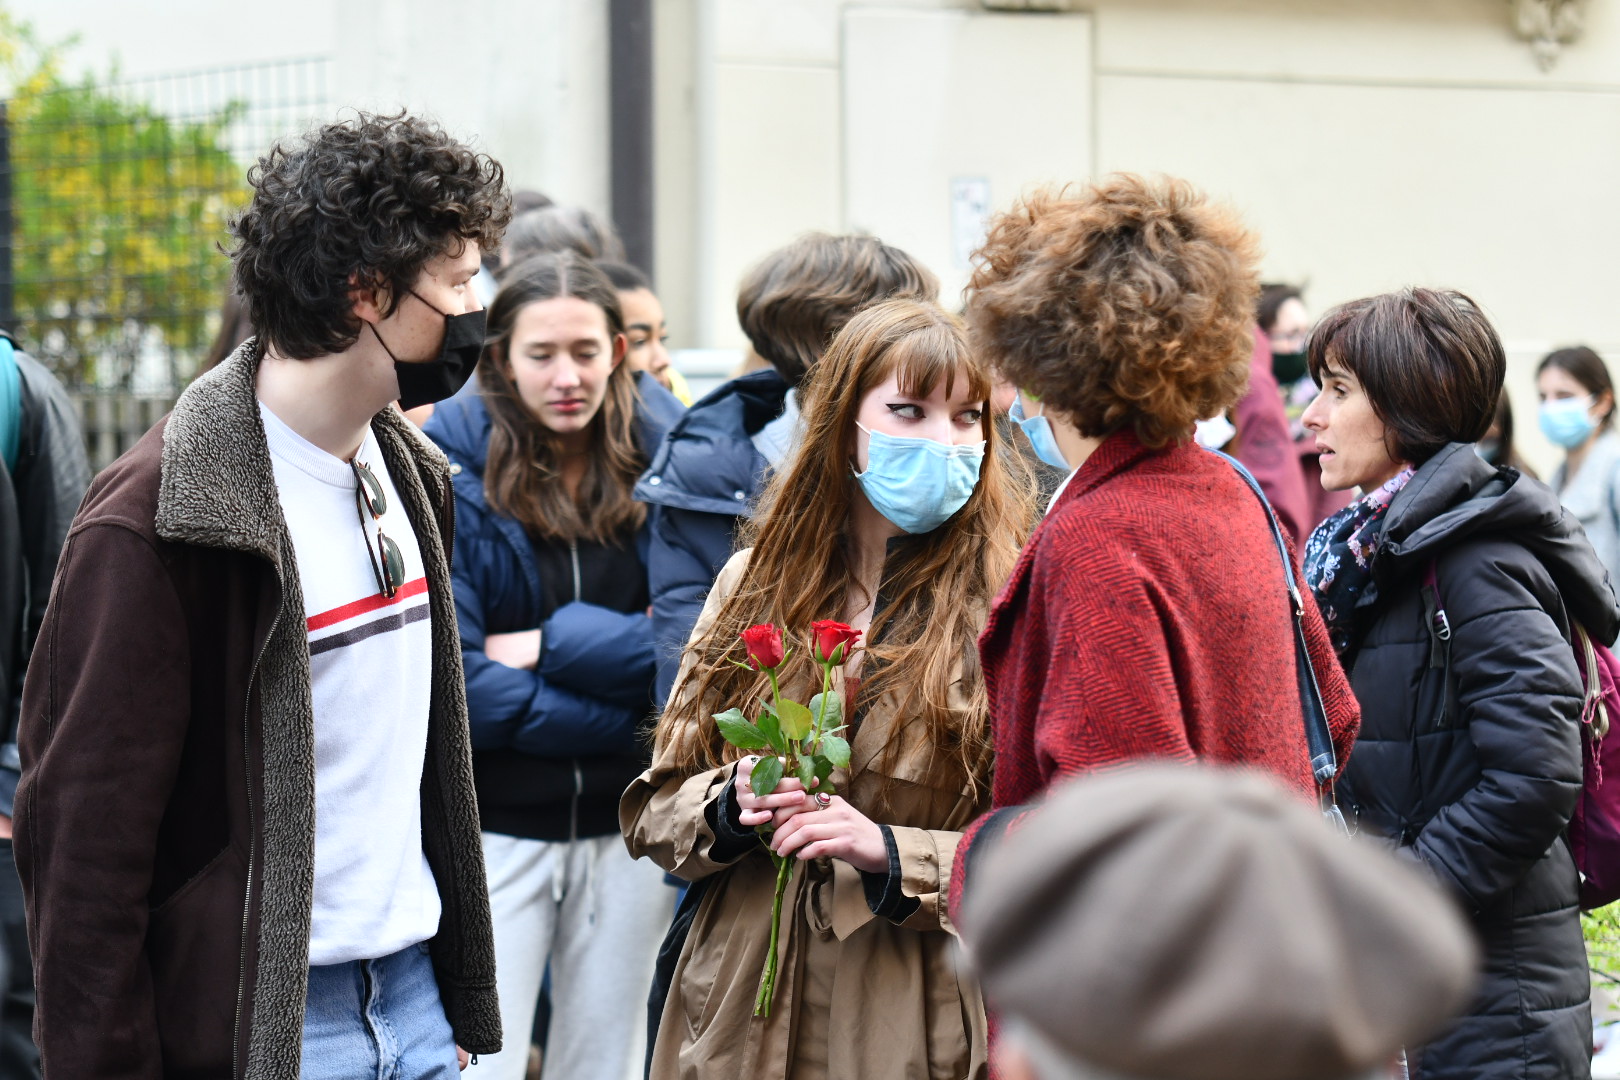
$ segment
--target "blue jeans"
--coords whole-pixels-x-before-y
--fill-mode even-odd
[[[310,967],[303,1034],[301,1080],[455,1080],[459,1075],[455,1043],[441,1001],[425,942],[378,959]]]

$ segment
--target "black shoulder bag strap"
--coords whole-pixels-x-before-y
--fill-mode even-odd
[[[1264,509],[1283,568],[1291,607],[1295,642],[1297,678],[1311,768],[1324,818],[1340,833],[1348,835],[1348,828],[1337,802],[1334,788],[1337,772],[1337,762],[1325,709],[1303,627],[1304,604],[1285,539],[1275,514],[1259,483],[1239,461],[1219,451],[1210,451],[1227,461],[1255,494]]]

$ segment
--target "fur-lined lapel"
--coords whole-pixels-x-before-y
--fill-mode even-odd
[[[222,363],[193,382],[176,402],[164,433],[161,477],[155,525],[161,539],[201,546],[225,548],[261,555],[281,570],[281,546],[276,540],[284,525],[255,390],[258,363],[256,339],[249,339]]]

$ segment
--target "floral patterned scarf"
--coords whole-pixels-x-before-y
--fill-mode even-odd
[[[1394,498],[1413,477],[1414,469],[1406,465],[1395,477],[1326,520],[1314,530],[1306,544],[1303,560],[1305,580],[1313,591],[1337,652],[1342,657],[1349,648],[1351,623],[1354,608],[1370,577],[1372,560],[1382,538],[1382,520]]]

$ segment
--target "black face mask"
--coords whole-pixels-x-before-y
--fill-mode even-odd
[[[410,294],[445,317],[445,332],[439,354],[434,360],[409,364],[399,361],[383,341],[373,325],[373,333],[393,362],[400,392],[398,401],[402,409],[408,410],[447,399],[459,391],[471,377],[484,344],[486,316],[483,310],[454,315],[444,314],[412,290]]]
[[[1302,351],[1289,353],[1273,351],[1272,358],[1273,373],[1280,386],[1289,386],[1301,380],[1308,372],[1307,352]]]

